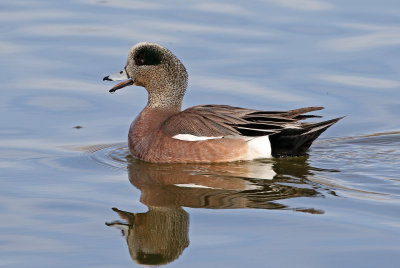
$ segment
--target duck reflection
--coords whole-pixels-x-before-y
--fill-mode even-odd
[[[145,213],[131,213],[113,208],[125,222],[116,221],[111,223],[106,223],[106,225],[116,227],[120,229],[127,242],[131,258],[137,263],[149,265],[161,265],[171,262],[180,256],[183,251],[189,244],[188,232],[189,220],[189,214],[180,207],[149,207],[149,211]]]
[[[133,213],[113,208],[123,221],[117,221],[106,224],[120,229],[126,239],[132,259],[139,264],[159,265],[171,262],[180,256],[183,251],[189,244],[188,232],[189,222],[189,214],[181,207],[217,209],[249,208],[256,209],[286,209],[317,214],[322,214],[323,211],[312,208],[292,208],[275,201],[289,198],[300,197],[314,197],[322,195],[318,187],[306,179],[315,169],[309,166],[306,157],[220,164],[201,165],[191,164],[155,164],[134,160],[128,161],[128,170],[130,182],[141,191],[140,201],[150,209],[145,213]]]

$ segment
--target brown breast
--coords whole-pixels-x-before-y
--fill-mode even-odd
[[[242,159],[247,153],[247,144],[243,139],[229,138],[213,139],[202,141],[184,141],[173,138],[163,133],[160,127],[163,122],[177,111],[161,111],[146,107],[131,124],[128,138],[130,153],[135,157],[142,160],[150,162],[167,162],[171,163],[184,162],[225,162],[238,160]]]

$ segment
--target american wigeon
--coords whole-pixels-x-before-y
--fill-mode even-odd
[[[179,59],[167,49],[155,43],[142,42],[132,47],[129,53],[125,68],[117,74],[107,76],[102,79],[112,81],[125,80],[112,88],[109,92],[114,92],[119,89],[131,85],[144,86],[148,93],[148,102],[146,106],[131,124],[128,137],[129,148],[132,156],[145,161],[154,162],[224,162],[286,156],[297,156],[304,155],[312,143],[322,132],[342,118],[315,123],[306,123],[298,121],[316,116],[303,114],[322,109],[324,107],[310,107],[286,111],[266,111],[221,105],[199,105],[181,111],[182,102],[187,86],[188,75],[184,66]]]

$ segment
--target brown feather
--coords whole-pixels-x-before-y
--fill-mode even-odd
[[[161,128],[163,132],[171,136],[179,134],[189,134],[197,136],[217,137],[222,136],[237,136],[241,135],[248,136],[260,136],[278,133],[286,129],[297,128],[301,129],[305,132],[310,131],[310,127],[316,124],[297,123],[297,121],[318,116],[310,115],[304,115],[302,114],[323,109],[323,107],[309,107],[286,111],[263,111],[225,105],[197,105],[189,108],[172,116],[164,122]]]

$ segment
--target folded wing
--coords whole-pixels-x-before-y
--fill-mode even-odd
[[[264,111],[224,105],[202,105],[191,107],[174,115],[164,122],[161,128],[164,133],[171,136],[175,136],[181,134],[188,134],[200,137],[223,137],[230,136],[245,137],[270,136],[273,157],[282,156],[303,155],[318,136],[330,126],[337,122],[340,118],[315,123],[301,122],[300,121],[311,118],[316,118],[321,116],[309,115],[304,114],[323,109],[323,107],[309,107],[286,111]]]

